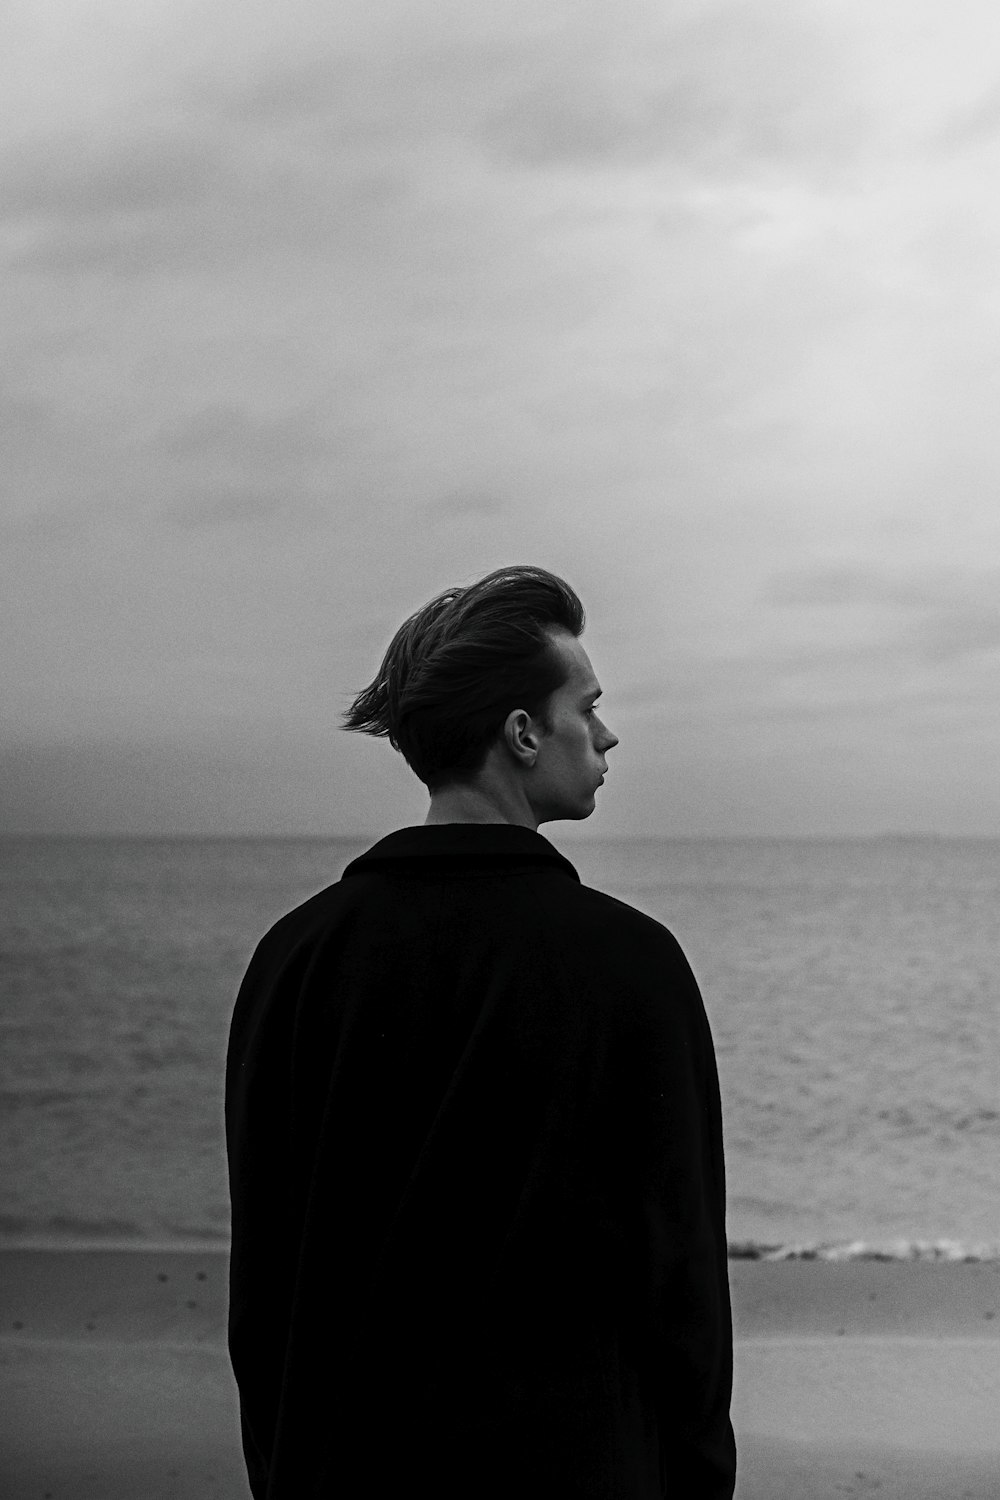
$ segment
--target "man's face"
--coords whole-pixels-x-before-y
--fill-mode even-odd
[[[539,823],[559,819],[584,819],[594,811],[597,790],[607,769],[606,753],[618,743],[617,737],[606,728],[597,714],[597,701],[602,691],[581,642],[567,631],[551,631],[550,639],[565,668],[566,680],[549,698],[546,711],[551,730],[541,735],[536,763],[526,781],[529,800]]]

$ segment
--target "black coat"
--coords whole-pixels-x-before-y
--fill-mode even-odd
[[[239,993],[229,1044],[226,1109],[232,1207],[230,1338],[251,1488],[258,1500],[378,1500],[427,1494],[441,1500],[729,1500],[736,1462],[729,1413],[732,1367],[720,1101],[712,1040],[696,982],[674,938],[659,922],[581,883],[572,865],[540,834],[512,825],[458,825],[408,827],[383,838],[334,884],[279,921],[259,944]]]

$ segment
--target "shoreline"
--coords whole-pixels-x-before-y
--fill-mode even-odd
[[[893,1263],[952,1263],[981,1264],[1000,1263],[1000,1242],[973,1242],[945,1238],[931,1239],[896,1238],[885,1240],[780,1241],[734,1240],[728,1243],[728,1261],[783,1262],[802,1260],[830,1262],[861,1261]],[[46,1254],[186,1254],[229,1255],[229,1239],[197,1237],[158,1240],[147,1238],[109,1238],[90,1236],[15,1236],[0,1237],[0,1256],[19,1253]]]
[[[1000,1339],[1000,1260],[913,1259],[866,1256],[832,1258],[800,1255],[730,1259],[729,1272],[736,1339],[903,1336]],[[169,1333],[176,1340],[224,1342],[228,1289],[228,1248],[6,1247],[0,1247],[0,1337],[116,1337],[133,1341],[154,1340]]]

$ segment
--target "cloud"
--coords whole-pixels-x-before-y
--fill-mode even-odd
[[[248,149],[245,162],[234,147],[232,161],[220,166],[219,182],[175,196],[169,183],[160,184],[160,197],[151,182],[147,198],[99,211],[98,192],[62,206],[57,192],[46,196],[44,210],[14,218],[6,262],[13,271],[55,276],[98,273],[129,279],[185,272],[229,278],[231,285],[249,270],[269,274],[279,286],[302,267],[312,270],[358,260],[367,245],[383,244],[391,226],[405,236],[408,224],[422,213],[404,173],[391,164],[340,163],[335,156],[314,161],[293,152],[272,162]],[[214,141],[207,148],[223,155]]]
[[[674,163],[715,175],[762,163],[813,164],[852,157],[862,138],[860,113],[837,61],[835,40],[819,23],[805,21],[792,8],[769,12],[725,4],[672,17],[643,9],[605,15],[602,24],[551,36],[546,47],[533,42],[508,52],[486,97],[481,129],[483,142],[503,160],[525,166]]]
[[[47,437],[53,424],[54,410],[52,401],[36,396],[13,392],[0,394],[0,431],[6,443],[19,442],[32,444]]]
[[[195,133],[181,123],[157,128],[141,120],[132,128],[126,121],[80,132],[67,131],[17,144],[0,157],[0,223],[21,219],[91,219],[108,214],[121,217],[194,203],[233,189],[232,174],[220,155],[217,142]]]
[[[274,521],[279,518],[286,522],[292,508],[287,494],[266,488],[248,489],[235,486],[206,493],[191,495],[170,502],[162,508],[161,515],[166,519],[182,527],[210,527],[240,525]],[[299,519],[303,513],[299,505]]]
[[[293,132],[301,148],[304,128],[321,135],[327,151],[426,151],[447,142],[459,143],[507,169],[598,168],[663,161],[727,171],[745,162],[845,160],[853,156],[864,136],[865,114],[846,68],[846,49],[836,31],[790,5],[765,10],[741,4],[679,5],[665,13],[634,2],[613,7],[580,4],[568,15],[555,5],[536,12],[514,6],[500,17],[471,15],[398,13],[385,32],[374,26],[350,46],[320,45],[317,52],[288,47],[213,90],[214,104],[228,121],[270,132]],[[194,80],[194,97],[207,100],[206,88]]]
[[[333,254],[344,241],[344,216],[366,218],[399,204],[406,184],[383,160],[365,164],[351,148],[342,159],[325,139],[309,143],[285,139],[280,129],[237,130],[217,99],[213,109],[186,111],[181,87],[168,108],[137,110],[18,140],[0,153],[0,228],[7,242],[6,260],[12,269],[54,273],[103,270],[129,276],[174,268],[207,268],[226,264],[230,269],[274,255],[276,249],[300,258],[319,246]]]
[[[773,606],[802,610],[846,612],[852,610],[869,622],[873,611],[888,616],[888,627],[919,656],[937,664],[1000,650],[1000,569],[938,569],[895,574],[868,567],[847,566],[791,570],[772,577],[762,593],[765,601]],[[886,651],[883,623],[870,650]]]
[[[30,489],[37,483],[40,471],[47,463],[53,447],[67,438],[67,424],[57,405],[51,398],[11,391],[0,393],[0,438],[3,444],[5,478],[11,491]],[[23,498],[14,493],[12,506],[9,502],[4,508],[6,520],[16,518],[24,505]]]
[[[500,497],[484,491],[463,490],[443,495],[429,501],[421,508],[429,520],[440,521],[469,520],[476,521],[497,518],[507,513],[509,507]]]
[[[168,420],[144,444],[146,451],[160,460],[169,459],[197,465],[200,470],[220,463],[242,467],[280,469],[329,454],[334,435],[324,430],[322,413],[314,407],[280,413],[256,412],[221,400]]]
[[[158,478],[153,500],[158,516],[180,527],[278,523],[293,535],[329,524],[354,524],[373,513],[370,474],[375,441],[372,432],[335,401],[329,410],[320,403],[272,412],[224,401],[208,404],[170,419],[137,445],[136,454]]]
[[[844,565],[838,567],[808,568],[791,570],[772,576],[763,590],[766,602],[785,607],[843,606],[863,602],[898,602],[899,583],[888,579],[870,569]]]
[[[815,17],[805,20],[791,5],[768,13],[744,5],[686,6],[666,19],[638,3],[611,11],[584,5],[567,21],[556,6],[537,16],[520,7],[502,20],[390,10],[370,23],[350,15],[331,27],[310,7],[297,7],[298,23],[268,26],[268,42],[236,67],[227,56],[226,28],[186,60],[180,33],[163,18],[163,73],[145,56],[155,86],[118,79],[119,99],[104,110],[69,99],[65,124],[14,136],[0,156],[0,223],[7,225],[12,268],[53,274],[104,272],[126,277],[179,267],[238,266],[275,256],[364,255],[392,229],[406,245],[441,172],[447,174],[451,205],[467,199],[488,221],[490,190],[503,195],[507,175],[673,166],[697,177],[742,175],[763,163],[816,172],[853,157],[865,135],[864,113],[846,82],[840,42]],[[217,33],[218,19],[207,18],[205,35]]]
[[[954,110],[935,136],[935,144],[947,151],[957,151],[969,147],[974,149],[982,146],[995,144],[1000,133],[1000,87],[994,84],[973,101]]]
[[[814,15],[805,18],[793,5],[687,4],[664,14],[634,2],[615,8],[516,7],[502,18],[393,8],[369,22],[348,13],[340,26],[325,27],[318,12],[301,7],[301,35],[286,24],[266,28],[269,41],[239,68],[226,63],[225,37],[185,66],[176,35],[156,91],[102,117],[19,140],[0,157],[0,218],[17,229],[7,253],[12,269],[55,276],[104,274],[126,279],[182,270],[240,273],[264,265],[280,277],[310,260],[387,274],[391,286],[406,260],[429,297],[438,278],[468,284],[471,269],[483,262],[487,286],[502,287],[510,249],[548,220],[555,254],[578,225],[586,236],[597,206],[575,180],[591,174],[621,190],[622,173],[639,173],[649,191],[643,217],[660,221],[659,256],[670,218],[691,219],[693,192],[756,177],[818,181],[856,161],[872,130],[862,90],[847,68],[847,39]],[[553,188],[534,204],[533,178]],[[560,256],[564,276],[571,276],[570,257]]]

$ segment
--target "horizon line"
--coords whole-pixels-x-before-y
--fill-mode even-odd
[[[741,831],[724,832],[600,833],[575,836],[571,841],[580,843],[685,841],[692,842],[762,841],[779,842],[896,842],[901,841],[1000,842],[1000,832],[959,833],[932,829],[918,830],[884,829],[864,832],[835,832],[831,831],[781,832]],[[201,831],[187,830],[60,830],[0,829],[0,839],[51,840],[219,842],[356,842],[379,839],[398,828],[424,825],[400,822],[391,828],[347,832]]]

